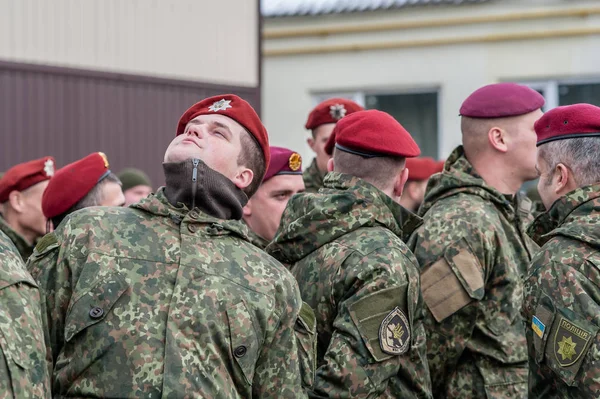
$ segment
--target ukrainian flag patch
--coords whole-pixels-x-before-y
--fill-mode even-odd
[[[544,332],[546,327],[537,316],[533,316],[532,323],[532,328],[535,333],[541,338],[543,338]]]

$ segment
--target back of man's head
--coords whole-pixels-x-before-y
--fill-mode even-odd
[[[349,174],[360,178],[372,184],[393,198],[399,198],[404,184],[408,176],[404,172],[405,158],[418,156],[420,152],[419,148],[410,135],[390,114],[376,110],[355,112],[338,122],[331,138],[335,144],[329,143],[329,147],[334,147],[333,162],[330,167],[333,171]]]
[[[576,104],[556,108],[548,112],[536,122],[535,127],[537,137],[538,155],[544,162],[547,176],[544,181],[550,185],[552,181],[551,176],[559,172],[557,168],[571,174],[574,181],[572,186],[582,187],[600,182],[600,108],[590,104]]]

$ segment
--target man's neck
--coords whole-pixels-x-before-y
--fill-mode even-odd
[[[525,182],[523,179],[512,174],[512,168],[508,168],[504,163],[497,159],[492,157],[489,157],[485,159],[480,158],[474,161],[473,160],[469,160],[477,172],[487,184],[489,186],[504,194],[514,195],[518,192],[520,188]]]
[[[29,245],[32,245],[37,237],[35,233],[25,228],[20,224],[16,218],[12,217],[9,212],[9,214],[4,216],[5,221],[8,226],[19,235],[26,240]]]

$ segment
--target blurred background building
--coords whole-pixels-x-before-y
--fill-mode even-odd
[[[308,134],[303,127],[310,108],[329,96],[349,97],[369,108],[376,108],[391,113],[414,135],[424,154],[438,158],[446,157],[461,140],[458,111],[462,102],[472,91],[485,84],[506,81],[523,82],[540,91],[546,98],[548,109],[561,105],[584,102],[600,105],[600,1],[594,0],[263,0],[263,117],[275,144],[301,149],[307,161],[313,156],[304,141]]]
[[[55,156],[59,167],[97,151],[105,152],[115,173],[127,165],[144,169],[157,185],[163,182],[161,164],[165,149],[174,136],[178,119],[188,106],[210,95],[232,92],[242,96],[260,110],[260,17],[258,0],[203,1],[196,0],[0,0],[0,172],[15,164],[47,155]]]

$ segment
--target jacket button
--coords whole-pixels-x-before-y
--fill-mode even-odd
[[[102,308],[95,306],[90,310],[89,314],[92,319],[98,319],[102,317],[104,312]]]
[[[188,226],[188,230],[192,233],[195,233],[197,230],[197,226],[193,224],[189,224]]]
[[[246,346],[241,345],[236,348],[235,347],[234,353],[235,357],[240,358],[246,355],[247,350]]]
[[[189,213],[190,218],[194,219],[198,219],[199,215],[197,212],[193,211]]]

